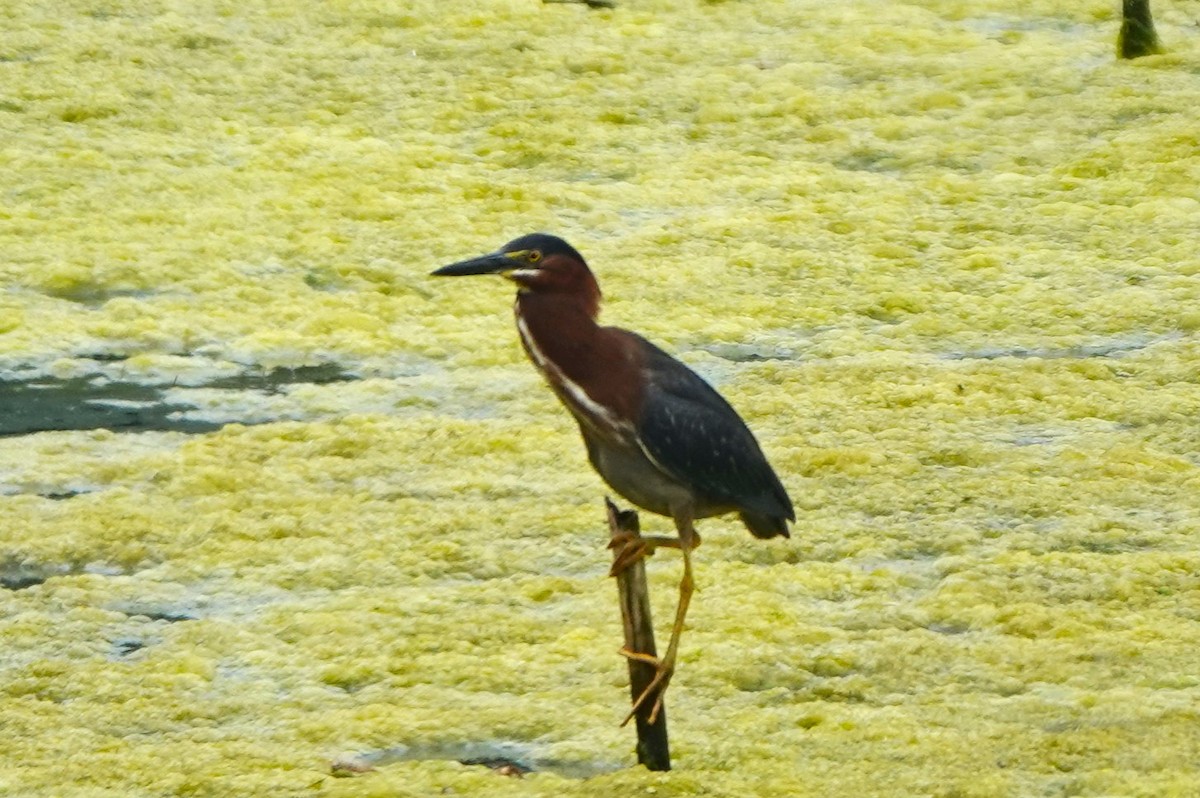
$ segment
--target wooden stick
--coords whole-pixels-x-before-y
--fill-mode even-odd
[[[640,558],[615,575],[618,588],[626,650],[657,657],[645,572],[644,559]],[[638,762],[651,771],[666,771],[671,769],[665,705],[661,709],[654,723],[649,723],[649,715],[655,703],[655,696],[650,696],[635,713]],[[606,508],[611,538],[624,540],[631,536],[640,538],[640,527],[636,510],[619,510],[611,500],[606,498]],[[636,701],[656,675],[656,668],[648,663],[628,658],[630,681],[631,701]],[[620,554],[621,546],[614,546],[614,560]]]

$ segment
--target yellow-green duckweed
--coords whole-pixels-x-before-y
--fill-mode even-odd
[[[274,422],[207,433],[49,432],[0,440],[0,776],[0,792],[11,796],[842,795],[1191,795],[1200,779],[1200,394],[1200,62],[1191,7],[1155,3],[1166,55],[1116,62],[1117,4],[951,0],[924,4],[622,0],[614,11],[536,2],[14,2],[0,11],[0,373],[68,378],[98,369],[94,354],[120,355],[105,375],[191,386],[243,369],[333,364],[364,379],[259,396],[241,417]],[[428,270],[536,229],[562,234],[587,256],[608,296],[605,317],[663,343],[711,379],[750,420],[798,505],[792,541],[755,542],[735,522],[706,521],[697,561],[699,586],[668,706],[676,771],[652,775],[632,764],[632,732],[617,727],[627,693],[598,479],[587,466],[575,429],[519,353],[502,281],[428,281]],[[473,750],[513,750],[543,767],[519,781],[453,760]],[[660,626],[672,612],[679,562],[665,551],[649,564]],[[335,779],[334,761],[374,763],[375,771]]]

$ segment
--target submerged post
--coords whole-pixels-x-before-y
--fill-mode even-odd
[[[1162,53],[1163,49],[1154,26],[1149,0],[1123,0],[1122,7],[1123,22],[1119,30],[1117,43],[1118,57],[1128,59]]]
[[[651,618],[649,595],[645,573],[644,559],[639,558],[616,573],[626,650],[657,657]],[[649,723],[649,716],[656,701],[653,695],[635,713],[638,762],[654,772],[671,770],[665,704],[660,711],[654,723]],[[619,510],[611,500],[606,498],[606,507],[611,539],[615,541],[640,536],[640,527],[636,510]],[[632,702],[637,700],[655,677],[656,671],[652,664],[628,658]],[[621,546],[614,546],[614,563],[620,552]]]

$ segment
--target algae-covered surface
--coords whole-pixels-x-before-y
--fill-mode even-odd
[[[614,10],[535,2],[136,2],[7,0],[0,16],[0,392],[41,379],[180,390],[211,431],[82,429],[0,437],[0,794],[15,796],[1195,795],[1200,776],[1200,66],[1194,6],[1154,3],[1166,55],[1116,61],[1117,3],[622,0]],[[631,730],[617,728],[628,694],[601,496],[571,422],[523,359],[510,319],[511,287],[499,279],[428,280],[429,270],[537,229],[563,235],[587,256],[608,296],[604,319],[640,330],[704,373],[748,419],[798,505],[792,540],[755,541],[730,519],[703,522],[694,601],[668,706],[675,771],[654,774],[633,765]],[[285,369],[325,370],[348,377],[230,394],[227,380]],[[672,613],[679,558],[664,550],[648,563],[659,627]],[[533,768],[518,780],[480,764],[497,758]]]

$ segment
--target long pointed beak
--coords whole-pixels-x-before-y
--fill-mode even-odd
[[[506,254],[501,252],[496,252],[444,266],[432,272],[430,276],[461,276],[503,273],[517,269],[519,264]]]

